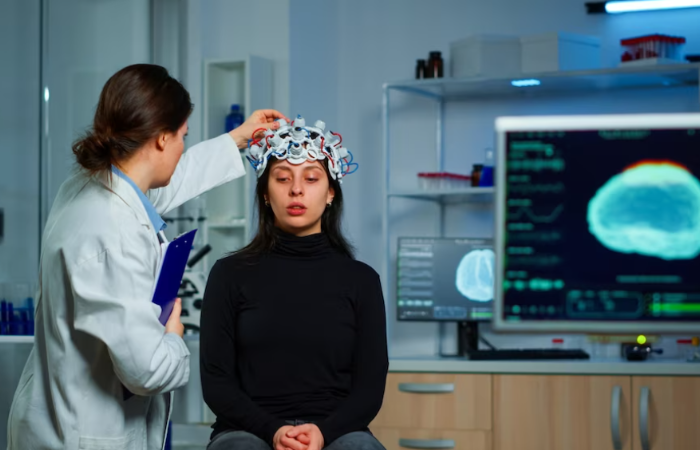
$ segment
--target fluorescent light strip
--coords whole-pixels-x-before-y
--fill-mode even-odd
[[[538,86],[542,83],[539,80],[535,79],[521,79],[519,80],[513,80],[512,79],[511,84],[516,87],[523,87]]]
[[[610,1],[605,3],[605,8],[606,12],[611,14],[620,13],[657,10],[700,7],[700,0],[640,0],[636,1]]]

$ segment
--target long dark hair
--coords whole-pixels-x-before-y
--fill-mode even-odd
[[[257,233],[250,243],[243,248],[232,253],[246,257],[257,256],[271,251],[276,244],[275,217],[271,207],[265,206],[265,196],[268,192],[268,186],[270,171],[273,164],[269,163],[257,182],[255,200],[258,222]],[[321,230],[327,237],[332,247],[340,253],[354,260],[354,249],[344,236],[342,232],[341,219],[343,207],[343,195],[340,183],[331,177],[326,164],[320,162],[329,181],[329,186],[334,190],[334,196],[331,206],[326,207],[321,217]]]
[[[173,78],[164,67],[151,64],[134,64],[121,69],[107,81],[101,93],[91,129],[73,144],[72,149],[78,164],[92,174],[104,170],[109,170],[113,164],[127,159],[151,139],[164,132],[175,133],[187,120],[193,109],[189,93],[180,82]]]

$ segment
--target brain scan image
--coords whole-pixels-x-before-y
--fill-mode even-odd
[[[477,249],[469,252],[462,258],[456,270],[456,288],[463,296],[472,301],[487,302],[493,300],[495,254],[493,250],[489,249]]]
[[[700,181],[684,167],[671,161],[641,161],[609,179],[596,193],[588,203],[587,218],[589,230],[601,244],[611,251],[630,254],[635,254],[667,260],[692,259],[700,255]]]

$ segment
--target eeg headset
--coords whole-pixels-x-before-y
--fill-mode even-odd
[[[268,160],[272,157],[297,165],[306,161],[327,160],[328,170],[332,178],[341,183],[344,176],[354,173],[359,167],[357,163],[353,163],[353,154],[342,146],[342,135],[331,131],[324,133],[326,124],[319,120],[312,126],[306,126],[305,121],[300,115],[290,123],[283,119],[276,120],[281,125],[277,130],[261,129],[254,131],[253,136],[260,131],[265,130],[264,135],[257,139],[251,139],[248,144],[249,150],[248,160],[257,173],[258,178],[263,174],[267,166]]]

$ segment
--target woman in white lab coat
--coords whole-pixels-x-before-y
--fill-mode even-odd
[[[165,327],[159,321],[160,308],[151,302],[164,227],[160,215],[215,187],[245,174],[239,150],[256,129],[277,127],[275,120],[284,116],[274,110],[256,111],[243,125],[229,133],[198,144],[183,155],[185,134],[192,106],[188,92],[160,66],[141,64],[124,68],[111,77],[102,90],[91,131],[72,146],[81,169],[61,186],[46,224],[42,241],[35,343],[17,387],[8,422],[8,450],[162,449],[172,404],[171,392],[187,383],[189,375],[189,353],[182,339],[183,327],[179,319],[181,307],[178,301]]]

